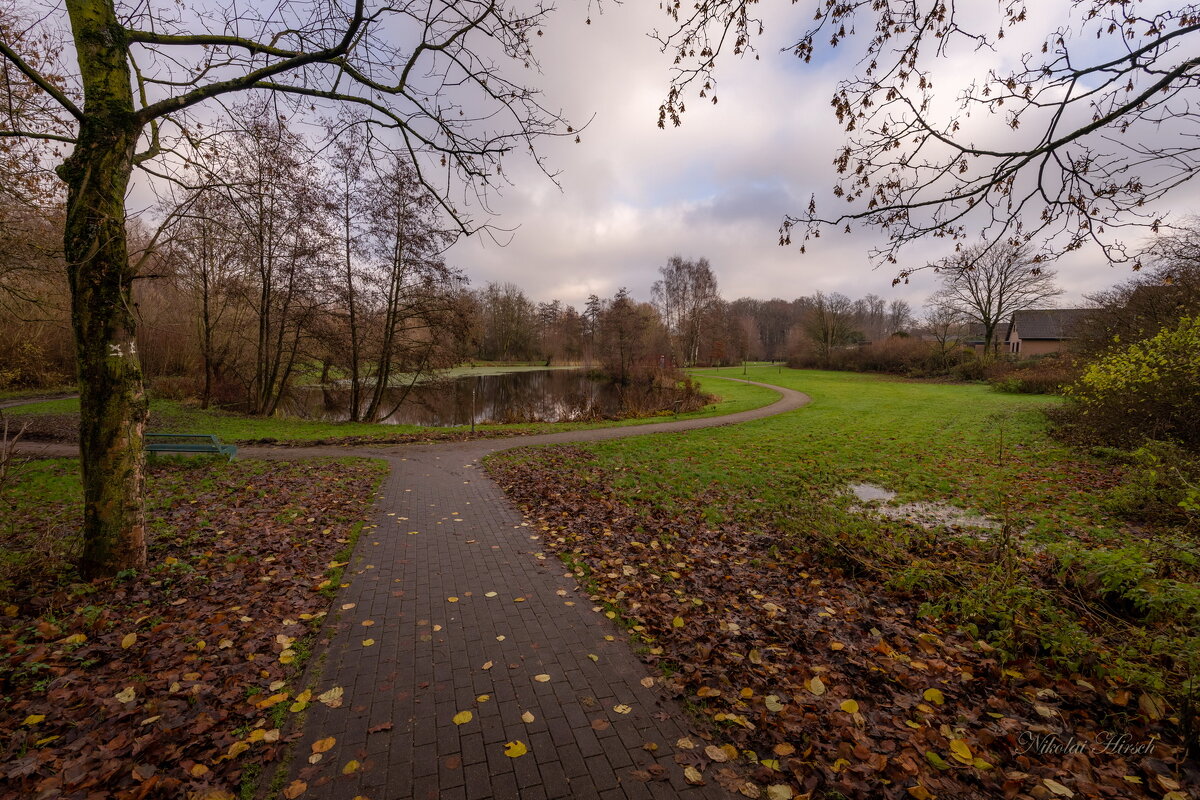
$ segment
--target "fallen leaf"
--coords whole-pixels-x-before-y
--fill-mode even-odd
[[[289,800],[293,800],[303,794],[307,789],[307,783],[302,780],[296,779],[283,790],[282,795]]]
[[[649,688],[653,687],[655,683],[655,679],[652,677],[644,677],[640,682],[643,687]]]
[[[527,724],[531,723],[535,721],[535,717],[530,711],[525,711],[521,716],[522,721]]]
[[[1060,783],[1049,778],[1043,778],[1043,785],[1056,795],[1069,798],[1074,796],[1074,791]]]
[[[462,725],[470,722],[473,718],[473,713],[469,710],[465,710],[457,713],[451,720],[457,725]]]
[[[131,632],[123,637],[120,644],[122,649],[127,649],[137,642],[137,634]]]
[[[132,687],[127,687],[125,689],[115,695],[114,698],[119,702],[126,704],[130,703],[136,699],[136,690]]]
[[[767,793],[768,800],[792,800],[794,793],[793,789],[789,786],[783,784],[768,786]]]
[[[840,709],[844,712],[852,714],[859,711],[859,704],[853,699],[843,701],[840,705]]]
[[[714,745],[705,746],[704,752],[712,761],[720,763],[728,761],[728,756],[722,748]]]
[[[331,708],[337,708],[342,705],[344,692],[343,687],[332,687],[332,688],[317,696],[317,700],[323,704]]]
[[[360,763],[356,760],[351,760],[343,766],[341,771],[343,775],[350,775],[357,771],[360,767]]]
[[[362,640],[362,646],[367,647],[373,646],[375,644],[375,640],[371,638],[366,639]]]
[[[616,713],[623,714],[628,714],[632,711],[631,707],[625,704],[619,704],[613,707],[613,709]]]
[[[810,692],[818,697],[826,693],[826,687],[819,677],[814,676],[808,683],[807,686]]]
[[[943,694],[938,688],[929,688],[923,693],[923,697],[926,701],[931,702],[937,705],[942,705],[946,702]]]
[[[684,775],[685,779],[689,784],[696,785],[703,785],[705,782],[699,770],[692,766],[687,766],[684,770]]]
[[[538,674],[533,677],[533,681],[534,680],[538,682],[548,682],[551,680],[551,676],[548,674]]]
[[[31,714],[26,717],[21,725],[30,726],[40,723],[45,719],[45,715],[39,714]]]
[[[511,758],[516,758],[525,755],[528,751],[527,747],[521,740],[516,740],[505,743],[504,755]]]
[[[330,750],[336,742],[336,737],[328,737],[314,742],[311,747],[313,752],[320,753],[324,753]]]

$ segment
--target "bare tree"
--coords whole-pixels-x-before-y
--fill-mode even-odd
[[[951,308],[935,304],[929,307],[923,321],[923,329],[932,339],[941,372],[947,372],[951,365],[951,355],[961,349],[964,336],[966,332],[966,318],[959,312]]]
[[[858,222],[883,228],[888,243],[873,251],[875,259],[896,265],[898,249],[931,235],[966,240],[983,230],[987,246],[973,251],[978,257],[1010,242],[1037,245],[1032,257],[1038,263],[1093,241],[1113,263],[1136,257],[1116,235],[1124,228],[1157,231],[1165,219],[1153,204],[1193,178],[1200,167],[1195,132],[1200,113],[1200,4],[1179,2],[1174,8],[1145,9],[1141,0],[1079,0],[1070,4],[1071,19],[1045,34],[1041,53],[1003,49],[1019,37],[1005,34],[1028,19],[1024,2],[947,3],[942,0],[859,0],[815,3],[815,23],[787,49],[804,62],[826,55],[825,48],[847,49],[858,36],[862,41],[858,74],[839,82],[831,105],[848,138],[833,160],[839,177],[834,196],[860,205],[847,213],[821,214],[814,200],[804,212],[784,218],[779,243],[789,243],[796,225],[808,240],[826,226],[842,228]],[[659,125],[680,124],[689,92],[716,103],[714,70],[720,56],[750,54],[764,26],[747,0],[718,0],[695,5],[664,4],[673,26],[657,38],[677,60],[668,96],[659,110]],[[990,69],[963,88],[956,113],[940,113],[932,103],[938,62],[989,49],[1015,56],[1020,66],[1008,73]],[[895,280],[904,280],[912,270],[903,269]]]
[[[84,488],[84,574],[95,577],[145,564],[143,428],[149,410],[136,346],[130,287],[136,273],[127,253],[125,200],[134,167],[179,181],[169,154],[176,143],[197,138],[201,104],[246,92],[266,93],[303,111],[319,104],[349,104],[382,133],[380,143],[407,152],[443,207],[466,230],[476,226],[463,209],[449,202],[449,179],[455,175],[482,192],[499,178],[501,157],[515,149],[529,151],[540,134],[573,133],[556,113],[545,110],[534,91],[506,77],[502,68],[534,66],[531,44],[548,9],[537,4],[519,10],[499,0],[429,0],[395,5],[356,0],[342,4],[183,4],[105,0],[65,0],[62,6],[48,1],[26,20],[0,27],[0,58],[4,60],[6,102],[19,92],[33,106],[57,112],[49,121],[36,113],[8,117],[1,132],[5,138],[70,144],[72,153],[57,169],[68,190],[64,245],[73,303],[73,320],[81,394],[81,459]],[[75,66],[56,63],[59,53],[74,53]],[[73,47],[46,47],[61,34]]]
[[[677,358],[681,364],[694,365],[699,357],[702,329],[707,315],[719,301],[717,282],[707,259],[687,260],[678,255],[670,257],[667,264],[659,269],[661,279],[654,283],[652,289],[655,304],[671,336]]]
[[[835,292],[827,295],[818,291],[809,301],[800,323],[807,336],[816,347],[821,360],[828,366],[834,349],[852,343],[855,338],[855,304],[847,296]]]
[[[937,264],[935,270],[942,275],[942,287],[931,297],[930,304],[956,313],[983,326],[985,341],[985,354],[992,355],[998,346],[996,336],[999,326],[1010,319],[1015,312],[1044,306],[1064,292],[1055,284],[1055,273],[1049,269],[1035,267],[1030,247],[1017,247],[1010,245],[994,248],[979,244]]]

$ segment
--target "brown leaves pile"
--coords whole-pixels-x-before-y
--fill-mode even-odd
[[[587,565],[599,601],[615,605],[648,646],[647,660],[672,666],[665,688],[709,716],[714,740],[733,743],[763,792],[800,797],[836,791],[850,798],[962,796],[1037,798],[1097,796],[1183,799],[1200,784],[1200,775],[1183,760],[1178,729],[1166,722],[1160,699],[1149,695],[1140,703],[1121,685],[1092,676],[1049,673],[1031,663],[1003,663],[991,647],[917,616],[921,598],[896,594],[867,577],[850,577],[792,549],[780,536],[706,525],[699,507],[689,519],[663,519],[651,509],[615,498],[606,476],[589,467],[587,451],[557,447],[489,463],[489,468],[510,494],[547,528],[546,546]],[[704,758],[680,753],[697,775],[708,766],[722,783],[720,749],[709,747]],[[1075,743],[1074,752],[1037,753],[1037,743]],[[1110,752],[1123,735],[1149,752]]]
[[[296,693],[288,682],[295,678],[294,644],[319,629],[330,600],[316,588],[327,579],[328,564],[347,541],[351,525],[362,518],[380,473],[378,465],[362,461],[271,463],[241,461],[219,466],[165,464],[152,468],[148,515],[154,526],[149,569],[136,577],[86,585],[35,586],[26,596],[12,598],[0,623],[0,685],[4,699],[0,712],[4,749],[0,778],[0,797],[66,796],[120,798],[207,796],[234,796],[246,763],[272,760],[282,740],[280,723],[309,703],[309,692]]]

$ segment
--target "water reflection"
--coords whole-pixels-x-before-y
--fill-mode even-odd
[[[400,404],[392,414],[382,421],[386,423],[431,426],[470,425],[473,416],[476,424],[575,421],[618,417],[629,412],[622,389],[607,381],[591,377],[585,371],[559,369],[461,377],[414,386],[406,395],[402,389],[389,390],[384,406],[385,412]],[[298,391],[289,410],[300,417],[340,421],[348,418],[348,390],[311,389]]]

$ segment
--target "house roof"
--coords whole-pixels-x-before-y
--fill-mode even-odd
[[[1060,340],[1072,338],[1072,328],[1089,313],[1089,309],[1048,309],[1046,310],[1030,310],[1014,312],[1006,333],[1006,340],[1012,340],[1014,330],[1021,339]]]

